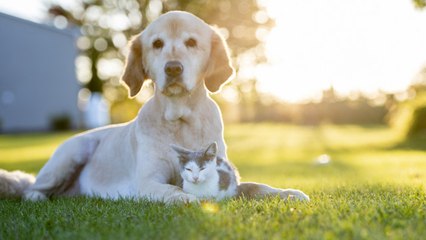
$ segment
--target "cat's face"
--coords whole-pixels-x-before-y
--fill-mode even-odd
[[[184,180],[196,184],[201,183],[205,181],[216,171],[216,164],[217,144],[213,143],[205,149],[198,151],[193,151],[177,146],[173,145],[172,147],[178,154],[181,175]]]
[[[191,161],[184,165],[181,169],[181,175],[184,180],[192,183],[197,184],[205,182],[216,170],[216,161],[214,160],[209,160],[211,161],[207,161],[204,165],[200,166],[194,161]]]

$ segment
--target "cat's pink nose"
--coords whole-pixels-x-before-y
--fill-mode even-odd
[[[197,183],[199,178],[197,177],[193,177],[194,182]]]

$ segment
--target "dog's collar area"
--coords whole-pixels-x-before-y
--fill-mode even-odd
[[[181,120],[185,121],[190,117],[192,112],[190,108],[186,106],[179,106],[179,104],[176,105],[172,103],[168,103],[165,109],[164,116],[164,117],[166,121],[176,121]]]
[[[190,92],[182,96],[170,96],[168,97],[161,93],[157,93],[156,99],[163,103],[162,104],[163,116],[165,120],[170,122],[177,121],[181,120],[185,122],[189,122],[193,121],[193,110],[197,108],[194,104],[196,105],[200,102],[203,97],[206,97],[206,91],[201,84],[201,87],[197,87]]]

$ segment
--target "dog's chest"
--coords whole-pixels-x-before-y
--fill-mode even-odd
[[[196,149],[200,147],[211,143],[221,138],[221,134],[222,130],[220,127],[216,126],[209,120],[205,120],[195,118],[190,121],[183,119],[178,120],[171,123],[171,128],[169,132],[171,134],[170,138],[173,144],[179,144],[188,148],[192,148]]]
[[[170,122],[174,122],[179,120],[186,119],[191,116],[192,111],[187,106],[183,105],[175,104],[173,105],[169,104],[172,106],[168,106],[165,110],[164,115],[165,120]]]

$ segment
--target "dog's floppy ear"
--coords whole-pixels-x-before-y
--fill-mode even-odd
[[[234,72],[231,61],[229,51],[227,45],[225,41],[217,31],[214,28],[211,40],[211,51],[207,71],[205,78],[205,85],[210,92],[214,93],[219,91],[222,85],[223,85],[233,76]]]
[[[142,86],[145,79],[146,79],[146,75],[144,71],[142,57],[143,53],[142,52],[142,46],[140,34],[133,37],[130,43],[129,53],[127,57],[126,62],[125,68],[122,76],[122,80],[129,89],[129,97],[133,97],[138,94]]]

